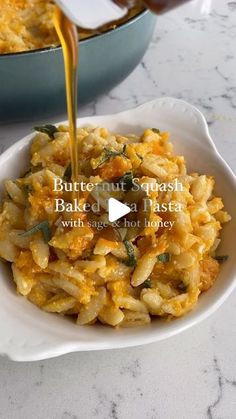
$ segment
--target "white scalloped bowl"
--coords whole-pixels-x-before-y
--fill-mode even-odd
[[[56,315],[44,313],[25,299],[16,294],[9,268],[2,262],[0,266],[0,353],[18,361],[31,361],[49,358],[72,352],[128,347],[145,344],[166,339],[183,331],[201,321],[215,311],[229,295],[235,286],[236,282],[236,266],[234,250],[231,238],[235,237],[236,221],[234,217],[223,229],[220,253],[229,255],[228,261],[222,265],[219,278],[211,289],[201,296],[195,309],[185,316],[170,322],[155,320],[148,326],[131,329],[114,329],[103,326],[77,326],[67,319]],[[160,98],[137,108],[114,115],[83,118],[78,121],[80,126],[90,124],[103,126],[121,133],[141,133],[145,127],[157,127],[171,132],[171,140],[174,144],[175,152],[184,155],[187,162],[188,170],[213,175],[216,180],[216,191],[223,197],[226,209],[230,214],[234,215],[236,204],[236,180],[234,174],[216,150],[213,141],[210,137],[206,122],[202,114],[195,108],[183,101],[170,98]],[[29,135],[8,149],[0,158],[0,185],[4,178],[17,177],[26,168],[29,161],[29,144],[33,135]]]

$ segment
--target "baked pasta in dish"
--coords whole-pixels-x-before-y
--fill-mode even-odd
[[[74,317],[79,325],[92,324],[96,322],[112,326],[129,327],[148,324],[153,317],[175,318],[184,315],[195,306],[201,293],[206,291],[214,284],[220,269],[219,262],[227,256],[216,256],[222,225],[231,219],[224,209],[222,199],[214,194],[214,178],[205,174],[187,173],[184,156],[174,155],[168,132],[161,132],[157,129],[146,129],[140,136],[111,133],[106,128],[88,127],[78,129],[80,185],[96,185],[97,188],[79,190],[78,203],[101,203],[99,210],[87,212],[68,207],[73,202],[70,190],[71,180],[70,153],[68,128],[64,126],[57,127],[50,125],[38,128],[31,145],[31,162],[28,172],[18,179],[5,181],[6,192],[0,216],[0,257],[11,263],[14,281],[18,292],[46,312],[57,313]],[[137,208],[129,213],[119,226],[109,223],[106,202],[110,197]],[[59,212],[55,210],[55,202],[64,202]],[[144,200],[149,201],[149,211],[144,212]],[[80,223],[73,227],[71,221]],[[110,187],[119,184],[122,188]],[[56,183],[64,187],[55,188]],[[179,189],[172,185],[181,185]],[[103,222],[106,227],[100,228]]]
[[[0,54],[14,53],[39,49],[47,47],[54,47],[60,44],[53,24],[53,15],[55,8],[54,2],[50,0],[0,0]],[[130,10],[127,16],[114,24],[104,25],[97,34],[116,27],[128,20],[143,10],[143,7],[137,7]],[[80,40],[85,39],[94,34],[81,28],[78,28]]]

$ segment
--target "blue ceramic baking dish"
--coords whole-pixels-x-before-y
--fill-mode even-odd
[[[65,111],[65,94],[63,61],[61,47],[56,47],[19,53],[0,55],[0,122],[50,116]],[[117,28],[81,41],[80,45],[79,86],[79,99],[80,103],[86,102],[107,91],[120,82],[137,66],[149,45],[155,26],[156,16],[145,10]]]

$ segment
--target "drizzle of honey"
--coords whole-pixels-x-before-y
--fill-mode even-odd
[[[59,8],[56,8],[54,16],[54,25],[62,46],[64,61],[66,85],[67,108],[69,124],[70,146],[71,157],[72,179],[73,182],[77,182],[79,174],[78,153],[77,135],[76,137],[77,125],[76,121],[77,113],[77,78],[78,68],[79,46],[78,31],[76,25],[69,20]]]

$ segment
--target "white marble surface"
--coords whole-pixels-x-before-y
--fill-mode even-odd
[[[236,301],[234,293],[217,313],[203,323],[180,335],[163,342],[142,347],[112,351],[72,354],[57,359],[34,363],[17,364],[0,357],[0,419],[89,419],[94,417],[100,419],[204,419],[234,419],[236,415]],[[81,116],[119,111],[159,96],[167,95],[185,99],[200,108],[206,116],[217,147],[234,170],[236,169],[236,55],[235,51],[236,27],[236,2],[219,0],[197,0],[159,18],[153,41],[141,64],[121,85],[81,110]],[[2,151],[19,138],[28,133],[32,122],[0,127],[0,145]],[[65,119],[65,115],[59,115],[57,119]]]

